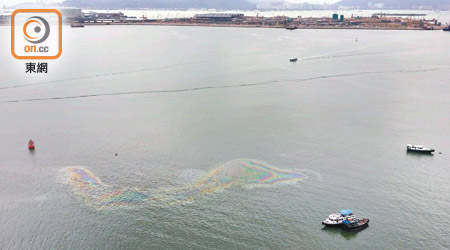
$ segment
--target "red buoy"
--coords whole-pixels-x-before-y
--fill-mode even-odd
[[[28,141],[28,146],[29,150],[34,150],[35,148],[34,142],[30,139],[29,143]]]

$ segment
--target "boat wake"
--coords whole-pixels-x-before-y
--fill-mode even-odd
[[[338,58],[351,57],[355,57],[371,55],[375,55],[386,54],[385,52],[363,52],[359,53],[353,53],[345,54],[339,53],[327,55],[310,57],[300,59],[303,61],[315,60],[330,59]]]
[[[192,202],[200,198],[205,195],[216,193],[236,186],[249,188],[256,187],[266,187],[284,183],[295,183],[308,177],[306,175],[276,168],[258,160],[243,159],[239,159],[228,162],[210,170],[204,177],[186,186],[169,188],[161,188],[149,190],[142,190],[138,188],[119,188],[104,183],[89,170],[82,167],[69,167],[65,168],[69,184],[74,192],[84,203],[97,209],[101,209],[117,207],[126,207],[142,205],[152,205],[163,206],[181,204]]]

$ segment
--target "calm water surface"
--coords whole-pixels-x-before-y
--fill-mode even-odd
[[[169,27],[107,26],[78,29],[65,28],[63,55],[59,60],[49,62],[49,73],[45,75],[25,75],[25,61],[14,60],[9,53],[9,28],[0,27],[0,238],[1,249],[310,249],[450,249],[449,213],[450,201],[450,58],[449,54],[450,34],[439,31],[297,30],[188,27]],[[307,179],[293,184],[273,185],[263,188],[232,187],[207,194],[191,202],[172,205],[130,205],[98,210],[87,204],[73,192],[64,171],[67,166],[82,166],[91,171],[107,185],[148,190],[177,188],[195,182],[216,167],[232,159],[258,159],[276,167],[307,175]],[[360,217],[370,218],[370,227],[358,233],[322,228],[321,221],[331,213],[349,207]],[[416,143],[437,148],[434,156],[406,154],[406,143]],[[29,152],[25,146],[30,137],[36,141],[36,152]],[[289,63],[290,56],[300,57],[297,63]]]

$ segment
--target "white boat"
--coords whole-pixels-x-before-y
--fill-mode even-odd
[[[343,209],[345,210],[341,210],[337,213],[330,214],[322,223],[322,225],[329,226],[342,226],[343,221],[347,220],[348,219],[355,219],[355,216],[352,211],[348,209]]]
[[[293,57],[291,58],[290,59],[291,62],[295,62],[299,59],[297,57]]]
[[[424,146],[420,145],[407,144],[407,151],[410,152],[425,153],[430,154],[435,151],[434,149],[430,148],[422,147]]]

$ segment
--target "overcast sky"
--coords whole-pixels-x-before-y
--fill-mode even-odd
[[[281,2],[285,1],[295,3],[303,3],[305,2],[315,4],[329,3],[329,4],[337,2],[341,0],[250,0],[248,1],[255,2],[259,2],[257,1],[266,2]]]
[[[340,0],[288,0],[289,2],[300,3],[306,2],[311,3],[334,3]],[[11,5],[28,2],[36,2],[36,0],[0,0],[0,8],[3,4],[6,5]],[[64,0],[43,0],[46,2],[61,2]],[[282,0],[264,0],[263,1],[267,2],[271,2],[284,1]],[[257,0],[253,0],[254,2],[259,1]],[[165,0],[160,0],[163,1]]]
[[[36,2],[36,0],[0,0],[0,5],[12,5],[21,3],[32,2]],[[62,2],[62,0],[61,1],[57,0],[44,0],[44,2]]]

